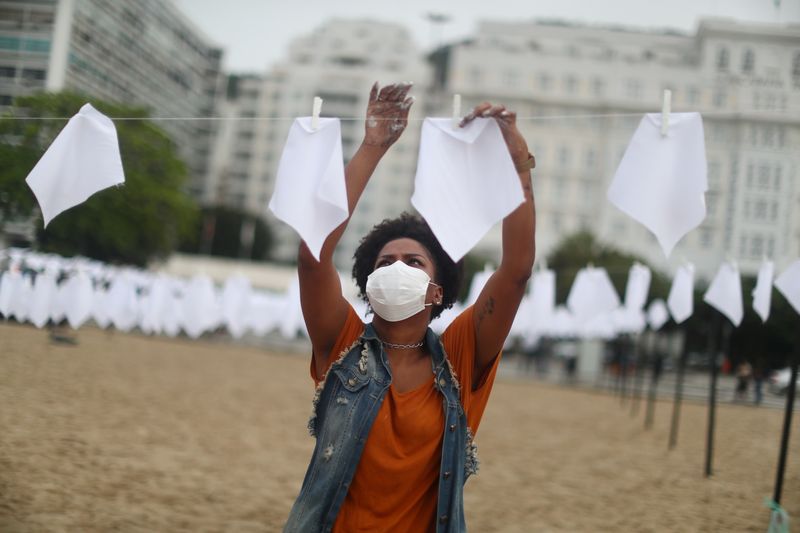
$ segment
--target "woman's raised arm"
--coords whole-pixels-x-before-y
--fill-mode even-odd
[[[364,140],[358,150],[345,168],[345,177],[349,211],[348,218],[328,236],[321,250],[319,263],[313,256],[305,243],[301,242],[298,255],[298,267],[301,304],[305,321],[313,347],[314,362],[318,370],[322,370],[347,316],[348,304],[342,295],[340,280],[333,262],[334,251],[345,230],[351,216],[362,193],[380,160],[389,148],[400,136],[406,127],[408,114],[414,98],[406,96],[412,84],[402,83],[385,86],[380,91],[377,82],[371,89],[367,111]]]
[[[497,270],[490,278],[475,303],[474,324],[476,334],[475,375],[474,385],[478,382],[502,348],[513,322],[532,270],[535,257],[535,209],[531,173],[534,161],[528,150],[527,144],[516,126],[516,113],[506,110],[503,105],[494,106],[487,102],[476,107],[463,121],[462,125],[478,116],[495,118],[498,124],[517,170],[524,195],[524,202],[502,221],[502,260]]]

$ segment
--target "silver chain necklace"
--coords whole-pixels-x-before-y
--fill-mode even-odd
[[[387,347],[395,349],[412,349],[421,347],[424,343],[424,339],[416,343],[410,344],[400,344],[388,342],[383,340],[379,339],[382,344]]]

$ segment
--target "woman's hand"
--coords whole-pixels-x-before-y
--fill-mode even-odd
[[[367,111],[364,144],[370,146],[375,146],[388,149],[400,136],[406,127],[410,108],[414,101],[414,97],[406,97],[413,84],[409,82],[388,85],[379,90],[377,81],[371,89]]]
[[[502,105],[493,105],[489,102],[483,102],[474,108],[472,112],[464,117],[459,125],[462,127],[466,125],[477,117],[494,118],[499,126],[512,159],[513,163],[518,166],[529,159],[529,150],[526,141],[519,131],[516,125],[516,113],[508,110]]]

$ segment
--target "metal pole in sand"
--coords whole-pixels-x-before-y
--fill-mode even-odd
[[[714,310],[714,324],[712,327],[714,341],[712,345],[714,349],[711,351],[710,364],[710,380],[709,405],[705,470],[706,477],[710,477],[713,473],[713,454],[715,423],[716,400],[718,369],[718,351],[716,348],[716,341],[718,334],[721,315]],[[723,351],[727,353],[727,346],[730,336],[730,326],[726,325],[723,336]]]
[[[682,399],[685,370],[688,354],[688,341],[685,336],[683,346],[679,360],[677,370],[674,401],[670,432],[668,449],[673,450],[677,443],[678,432]]]
[[[785,467],[793,412],[796,385],[798,374],[798,365],[800,358],[795,352],[791,366],[790,382],[788,386],[784,421],[778,465],[774,495],[773,500],[776,504],[780,504]],[[800,350],[800,341],[797,346],[797,350]]]
[[[642,332],[635,337],[635,371],[632,395],[631,416],[635,416],[638,412],[639,404],[641,399],[643,383],[645,372],[645,361],[644,352],[642,346],[643,341],[642,336]]]

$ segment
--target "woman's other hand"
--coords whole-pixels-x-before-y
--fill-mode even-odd
[[[465,126],[477,117],[494,118],[500,127],[503,136],[514,164],[518,166],[529,159],[529,150],[526,142],[516,125],[516,113],[506,109],[504,105],[493,105],[489,102],[483,102],[474,108],[472,112],[464,117],[460,123],[461,128]]]
[[[375,146],[383,148],[388,148],[397,141],[406,127],[409,111],[415,99],[407,95],[413,84],[409,82],[399,83],[388,85],[380,89],[376,81],[371,90],[367,110],[364,144],[370,146]]]

